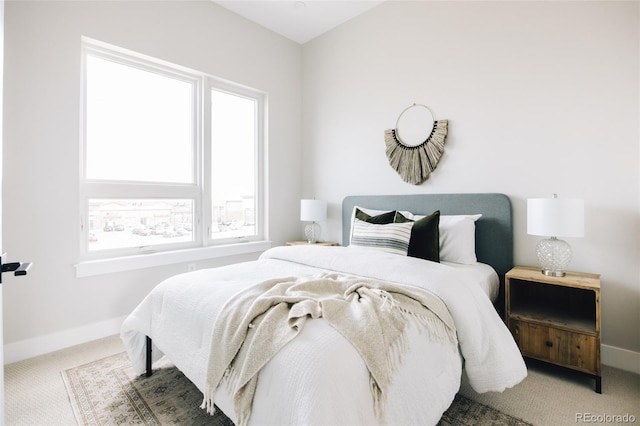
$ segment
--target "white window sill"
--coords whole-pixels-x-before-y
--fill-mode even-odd
[[[75,264],[76,278],[86,277],[166,265],[171,264],[190,262],[201,260],[252,253],[259,253],[271,248],[272,244],[270,241],[258,241],[245,243],[206,247],[167,252],[152,253],[139,255],[115,258],[85,261]]]

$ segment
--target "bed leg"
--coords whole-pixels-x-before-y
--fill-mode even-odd
[[[152,340],[150,337],[146,336],[146,377],[150,377],[152,374]]]

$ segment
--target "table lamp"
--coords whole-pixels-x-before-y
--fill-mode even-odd
[[[552,198],[536,198],[527,200],[527,233],[531,235],[546,236],[551,238],[542,240],[537,244],[536,252],[543,274],[551,276],[564,276],[567,267],[572,257],[572,251],[570,245],[565,241],[559,239],[556,237],[582,237],[584,233],[584,201],[580,199],[569,199],[559,198],[555,193]]]
[[[320,234],[320,226],[315,222],[326,219],[327,213],[327,205],[326,201],[311,199],[301,199],[301,207],[300,220],[311,222],[305,226],[305,235],[309,244],[315,244],[317,241]]]

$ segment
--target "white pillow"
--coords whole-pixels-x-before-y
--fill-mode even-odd
[[[469,264],[476,263],[477,259],[475,249],[475,222],[483,215],[479,214],[473,215],[441,215],[439,225],[440,261],[464,264]]]
[[[407,256],[408,248],[413,222],[382,224],[375,224],[367,222],[354,218],[353,229],[350,246],[371,248],[387,252]]]

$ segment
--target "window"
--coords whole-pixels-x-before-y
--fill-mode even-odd
[[[262,159],[264,155],[263,130],[265,94],[194,71],[92,41],[83,39],[83,121],[81,178],[82,222],[81,243],[83,258],[101,258],[261,240],[265,238]]]
[[[258,110],[257,100],[214,89],[211,92],[211,161],[212,215],[211,238],[215,240],[231,237],[249,236],[255,234],[256,190],[256,118]]]

